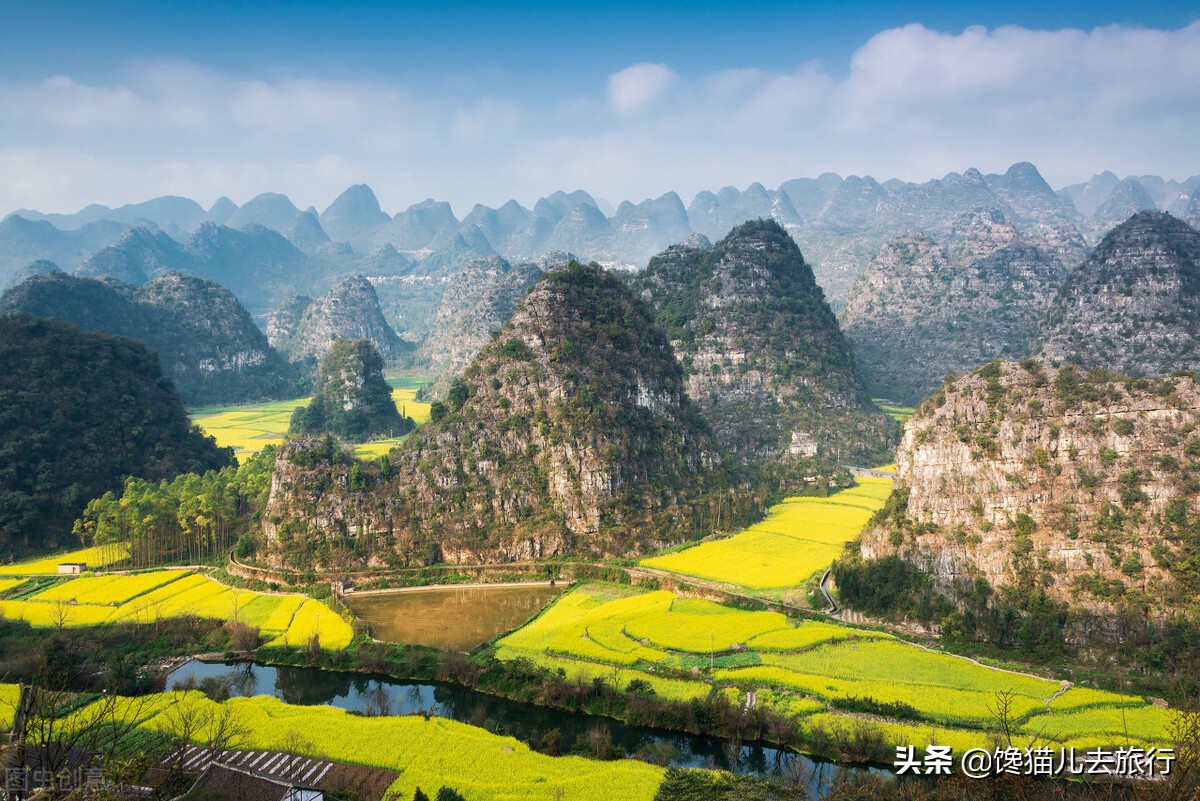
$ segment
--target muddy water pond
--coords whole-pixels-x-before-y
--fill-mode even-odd
[[[423,588],[411,590],[346,595],[345,602],[355,616],[367,622],[374,638],[389,642],[420,645],[466,652],[504,632],[517,627],[540,612],[548,603],[567,588],[561,583],[554,586],[548,584],[486,585],[467,587]]]

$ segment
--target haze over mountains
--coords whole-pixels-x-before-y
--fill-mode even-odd
[[[1162,263],[1155,253],[1189,239],[1187,222],[1200,222],[1200,175],[1181,182],[1148,176],[1121,179],[1109,172],[1055,193],[1032,164],[1017,163],[1000,176],[970,170],[920,184],[833,175],[791,180],[771,191],[759,184],[699,193],[687,207],[675,193],[612,210],[583,191],[555,193],[526,208],[512,200],[496,209],[478,205],[460,220],[447,203],[429,199],[389,216],[367,185],[351,186],[322,212],[298,209],[286,196],[266,192],[239,207],[224,197],[207,210],[187,198],[167,197],[117,209],[93,206],[72,215],[13,214],[0,222],[0,281],[45,275],[67,266],[78,278],[123,282],[122,296],[145,295],[170,274],[218,284],[233,294],[208,312],[191,302],[187,318],[221,318],[233,326],[243,306],[265,330],[273,350],[262,357],[281,370],[275,350],[311,369],[337,338],[369,339],[383,357],[436,375],[435,396],[444,396],[450,381],[484,347],[545,269],[574,257],[632,271],[686,254],[690,272],[705,273],[711,245],[748,220],[763,220],[801,249],[792,260],[814,276],[815,309],[830,303],[854,352],[832,360],[853,366],[843,407],[858,408],[866,395],[915,402],[939,386],[947,372],[968,370],[994,358],[1019,359],[1043,351],[1053,361],[1105,350],[1101,361],[1138,374],[1141,353],[1126,347],[1129,303],[1096,312],[1092,289],[1104,265],[1084,258],[1115,224],[1135,215],[1158,214],[1141,225],[1150,234],[1113,252],[1126,253],[1110,272],[1139,287],[1142,314],[1191,317],[1193,247],[1182,255],[1180,303],[1160,303],[1167,283],[1141,285],[1142,270],[1121,268],[1122,263]],[[61,275],[38,285],[37,304],[24,284],[10,306],[140,338],[163,352],[164,364],[191,403],[203,395],[193,379],[209,375],[204,348],[223,353],[224,344],[167,348],[164,338],[101,309],[83,309],[73,289],[86,288],[95,305],[115,284],[70,284]],[[748,303],[761,282],[731,273],[716,291],[684,281],[676,289],[693,300]],[[1170,323],[1180,330],[1152,372],[1194,366],[1187,320]],[[1066,321],[1059,294],[1064,286],[1075,288],[1073,317]],[[810,448],[809,428],[792,426],[800,452]],[[722,339],[721,352],[733,360],[739,349]],[[840,343],[843,333],[831,319],[827,334]],[[1104,334],[1078,345],[1083,328]],[[725,321],[716,336],[728,338],[736,322]],[[203,400],[241,400],[239,390]],[[824,445],[832,453],[847,452],[832,440]],[[188,340],[181,328],[166,339]],[[775,289],[758,299],[769,304]],[[796,325],[813,322],[805,312]],[[1047,329],[1053,315],[1060,330]]]
[[[832,174],[790,180],[771,190],[759,184],[699,193],[687,205],[673,192],[637,203],[621,202],[610,215],[587,191],[555,192],[527,208],[512,200],[495,209],[478,204],[460,219],[447,203],[428,199],[391,216],[383,211],[369,186],[351,186],[322,212],[298,209],[286,196],[266,192],[239,206],[223,197],[207,210],[187,198],[164,197],[115,209],[94,205],[73,214],[47,214],[21,209],[0,221],[0,284],[11,284],[37,259],[90,276],[107,275],[136,283],[168,270],[188,272],[227,285],[259,319],[291,293],[321,294],[338,279],[359,273],[373,280],[392,326],[417,338],[427,330],[437,309],[437,289],[418,308],[404,305],[422,284],[437,284],[471,259],[499,256],[512,263],[536,260],[549,251],[563,251],[610,266],[641,268],[655,254],[697,232],[716,242],[742,221],[773,218],[794,237],[834,307],[840,307],[861,272],[884,244],[898,235],[921,232],[941,241],[962,215],[980,209],[997,209],[1016,229],[1051,241],[1095,243],[1107,228],[1142,209],[1168,210],[1185,219],[1200,220],[1200,175],[1179,181],[1150,176],[1119,178],[1107,171],[1084,183],[1054,191],[1031,164],[1021,162],[1002,174],[983,175],[974,168],[920,184]],[[387,286],[407,282],[403,292]]]
[[[0,315],[18,313],[66,321],[85,331],[98,331],[137,340],[156,352],[163,374],[172,381],[185,402],[194,405],[213,403],[241,403],[295,396],[304,390],[303,372],[285,363],[231,291],[213,282],[180,273],[165,273],[137,286],[114,280],[70,276],[57,271],[29,278],[0,295]]]

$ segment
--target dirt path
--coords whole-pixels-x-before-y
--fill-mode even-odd
[[[426,592],[440,590],[498,589],[505,588],[566,586],[563,582],[545,581],[536,581],[534,582],[511,582],[455,584],[439,584],[360,591],[348,590],[343,593],[344,597]]]

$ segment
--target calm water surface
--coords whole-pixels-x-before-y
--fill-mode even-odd
[[[566,589],[566,583],[554,586],[540,585],[457,588],[433,588],[410,592],[346,596],[346,604],[355,616],[368,622],[375,639],[396,643],[414,644],[466,652],[504,632],[517,627],[540,612],[550,601]]]
[[[788,777],[807,784],[810,799],[822,799],[835,777],[867,771],[880,774],[877,769],[842,766],[771,747],[625,725],[606,718],[539,707],[498,698],[458,686],[394,680],[310,668],[265,666],[248,663],[208,664],[192,660],[173,672],[167,686],[181,681],[214,678],[228,685],[235,696],[271,695],[296,705],[331,705],[352,711],[376,714],[424,714],[454,719],[537,745],[551,730],[558,730],[563,754],[577,747],[585,751],[588,735],[600,727],[608,731],[613,743],[629,755],[659,751],[672,755],[669,764],[682,767],[712,767],[745,774]]]

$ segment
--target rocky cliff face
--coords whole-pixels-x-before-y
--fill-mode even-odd
[[[542,275],[544,268],[535,264],[512,265],[498,256],[470,262],[450,278],[442,295],[435,320],[429,335],[420,350],[421,356],[429,362],[431,372],[438,377],[432,392],[435,397],[444,397],[449,388],[451,378],[461,373],[513,314],[528,291]]]
[[[1071,273],[1054,305],[1041,350],[1045,358],[1055,361],[1074,361],[1088,368],[1099,367],[1139,375],[1165,375],[1178,370],[1200,368],[1200,231],[1164,212],[1146,212],[1137,214],[1111,231],[1083,264]]]
[[[1102,611],[1122,597],[1168,607],[1200,586],[1194,560],[1200,541],[1197,513],[1200,509],[1200,386],[1189,376],[1166,379],[1132,379],[1101,371],[1086,373],[1074,367],[1056,369],[1031,360],[1021,363],[993,362],[945,386],[922,404],[906,429],[897,456],[898,474],[890,511],[862,536],[862,554],[870,559],[894,553],[930,572],[942,588],[953,591],[956,579],[982,576],[993,586],[1045,590],[1052,598]]]
[[[294,397],[301,391],[298,373],[275,352],[233,294],[214,282],[176,273],[163,274],[137,287],[116,281],[73,277],[59,271],[29,278],[0,297],[0,310],[8,312],[23,311],[39,317],[52,317],[70,322],[85,330],[98,330],[138,340],[157,352],[165,375],[173,381],[185,402],[190,404],[233,403]]]
[[[531,291],[512,318],[477,357],[430,424],[413,435],[375,473],[359,470],[359,488],[351,488],[350,466],[319,443],[300,441],[284,446],[279,457],[265,527],[273,559],[292,562],[346,534],[373,560],[407,563],[439,559],[456,562],[482,562],[566,553],[625,554],[695,535],[713,479],[714,445],[683,389],[683,375],[664,334],[653,322],[650,309],[601,268],[573,264],[550,271]]]
[[[1060,251],[1071,247],[1065,243],[1049,244],[1043,239],[1022,233],[998,210],[973,212],[960,218],[948,233],[946,249],[924,234],[905,235],[885,244],[860,277],[840,317],[867,386],[874,395],[915,404],[940,385],[948,373],[966,371],[995,358],[1016,359],[1031,353],[1052,303],[1068,272]]]
[[[857,375],[849,346],[797,246],[778,223],[759,221],[741,225],[711,249],[680,245],[658,255],[635,281],[636,288],[653,306],[685,368],[687,392],[710,422],[720,446],[749,463],[807,460],[842,461],[853,464],[886,459],[892,423],[873,406]]]
[[[292,361],[321,360],[328,354],[335,340],[368,340],[385,360],[411,350],[411,346],[401,340],[384,318],[374,286],[362,276],[353,276],[337,283],[323,296],[310,301],[302,296],[289,297],[267,318],[267,335],[272,345],[288,356]]]
[[[294,397],[301,387],[300,377],[272,347],[232,292],[211,281],[176,273],[168,273],[141,285],[135,295],[136,303],[150,311],[151,321],[147,335],[184,399],[189,402],[232,402],[257,399]]]

